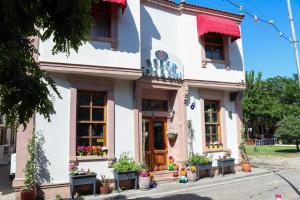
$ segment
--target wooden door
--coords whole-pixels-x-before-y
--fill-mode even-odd
[[[166,127],[166,119],[164,118],[145,118],[145,131],[148,135],[145,139],[145,159],[147,164],[150,168],[150,169],[155,171],[167,169],[167,156],[168,150],[167,152]]]

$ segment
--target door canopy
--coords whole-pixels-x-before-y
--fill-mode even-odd
[[[240,38],[241,37],[239,25],[238,23],[232,20],[205,14],[201,14],[197,16],[197,25],[198,37],[202,36],[206,33],[212,32],[230,36],[232,42]]]
[[[123,13],[126,7],[126,4],[127,0],[104,0],[102,1],[114,3],[120,5],[122,9],[122,11]]]

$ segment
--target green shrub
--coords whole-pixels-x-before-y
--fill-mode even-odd
[[[139,172],[141,168],[139,164],[138,164],[134,161],[133,157],[132,157],[127,153],[122,153],[117,161],[117,162],[114,163],[112,167],[115,172],[125,172],[134,171]]]
[[[189,165],[196,164],[205,164],[211,162],[209,158],[205,156],[197,154],[191,154],[193,155],[189,158],[188,163]]]

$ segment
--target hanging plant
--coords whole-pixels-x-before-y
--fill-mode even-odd
[[[178,135],[178,133],[176,132],[170,132],[167,134],[169,139],[176,139]]]

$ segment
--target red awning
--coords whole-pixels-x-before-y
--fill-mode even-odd
[[[197,16],[197,25],[198,35],[199,37],[205,34],[206,33],[212,32],[219,33],[221,34],[230,36],[232,41],[236,41],[234,40],[241,38],[239,25],[234,21],[229,19],[222,18],[204,14],[201,14]]]
[[[118,4],[121,6],[122,10],[123,13],[126,7],[126,4],[127,0],[102,0],[105,1]]]

